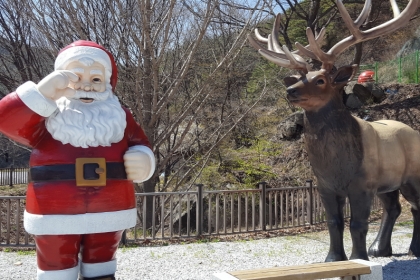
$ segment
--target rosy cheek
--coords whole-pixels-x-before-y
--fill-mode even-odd
[[[94,91],[97,92],[104,92],[106,87],[104,86],[106,85],[100,84],[94,84],[93,87]]]

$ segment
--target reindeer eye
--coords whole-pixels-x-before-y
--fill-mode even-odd
[[[316,85],[321,85],[325,84],[325,81],[323,79],[319,79],[316,81]]]

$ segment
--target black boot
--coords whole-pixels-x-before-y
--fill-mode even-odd
[[[94,277],[83,277],[83,276],[78,280],[114,280],[116,279],[114,274],[110,275],[106,275]]]

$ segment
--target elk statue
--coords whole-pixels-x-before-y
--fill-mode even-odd
[[[278,14],[271,33],[267,38],[261,36],[256,28],[255,32],[256,40],[249,36],[250,43],[264,57],[279,66],[298,70],[301,76],[291,76],[284,79],[287,89],[287,99],[304,110],[304,127],[305,145],[311,165],[318,181],[318,189],[327,214],[330,246],[326,261],[336,261],[347,260],[343,245],[344,218],[343,207],[348,196],[351,210],[350,231],[353,244],[350,259],[368,259],[368,252],[366,248],[366,237],[372,199],[377,194],[383,205],[382,221],[377,237],[369,249],[369,255],[378,256],[388,256],[392,254],[391,235],[394,224],[401,211],[399,192],[410,202],[414,223],[413,235],[409,253],[420,258],[420,134],[405,124],[390,120],[367,122],[351,115],[344,105],[342,97],[344,87],[352,78],[358,65],[345,66],[335,69],[334,63],[338,55],[351,46],[364,41],[391,33],[407,24],[412,16],[416,13],[420,0],[410,0],[405,9],[401,13],[394,0],[390,0],[394,13],[393,19],[369,30],[361,31],[360,27],[369,15],[371,0],[366,0],[360,15],[354,23],[341,0],[337,0],[336,4],[343,20],[351,35],[339,42],[326,52],[322,51],[320,45],[325,32],[323,28],[316,37],[309,27],[306,31],[309,44],[306,46],[296,43],[297,50],[292,52],[285,46],[281,47],[278,38],[281,18]],[[320,70],[312,70],[303,56],[320,61],[322,65]]]

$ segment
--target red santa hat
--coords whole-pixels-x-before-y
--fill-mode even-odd
[[[69,63],[76,61],[84,57],[90,58],[104,66],[106,71],[105,76],[106,80],[108,78],[114,92],[117,81],[118,76],[117,67],[112,54],[108,51],[102,46],[96,43],[91,41],[80,40],[75,42],[74,42],[60,50],[56,59],[54,66],[55,70],[64,70]]]

